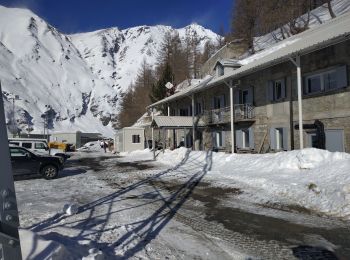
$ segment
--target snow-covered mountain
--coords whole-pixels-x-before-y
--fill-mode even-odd
[[[100,30],[93,32],[70,35],[65,35],[36,15],[25,9],[0,7],[0,79],[2,84],[7,122],[9,126],[16,125],[25,132],[28,127],[39,133],[43,130],[43,114],[46,113],[51,131],[75,131],[100,132],[106,135],[113,135],[112,123],[119,110],[122,97],[134,79],[141,64],[144,59],[152,66],[156,65],[157,54],[164,36],[168,32],[173,32],[177,31],[183,40],[186,34],[197,34],[202,48],[208,40],[216,41],[218,36],[211,31],[197,24],[193,24],[179,30],[168,26],[142,26],[121,30],[114,28]],[[12,123],[13,114],[12,101],[15,96],[19,97],[15,102],[15,124]]]

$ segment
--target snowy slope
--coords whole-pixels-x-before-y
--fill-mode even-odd
[[[274,31],[263,36],[254,38],[254,47],[256,51],[259,51],[268,48],[275,43],[283,40],[283,38],[280,29]],[[313,28],[320,25],[329,20],[332,19],[330,15],[326,3],[324,5],[310,11],[310,15],[309,28]],[[350,11],[350,0],[332,0],[331,4],[334,12],[336,16],[338,16]],[[283,26],[284,36],[287,38],[291,36],[289,26],[285,25]],[[309,15],[305,14],[297,19],[297,23],[303,25]]]
[[[156,58],[164,33],[177,30],[166,26],[141,26],[120,31],[116,28],[105,29],[94,32],[71,35],[66,36],[27,9],[7,8],[0,6],[0,78],[2,85],[7,121],[8,125],[12,126],[12,97],[18,94],[19,98],[15,103],[15,125],[25,131],[28,126],[34,129],[33,133],[42,133],[43,123],[42,115],[46,112],[48,116],[50,131],[75,131],[100,132],[109,136],[113,134],[113,121],[118,113],[122,95],[127,92],[130,84],[135,78],[141,62],[145,59],[151,66],[155,66]],[[217,40],[216,34],[198,25],[194,24],[178,30],[180,36],[184,37],[186,32],[191,33],[195,32],[200,36],[202,46],[209,40]]]
[[[121,31],[116,28],[111,28],[94,32],[71,35],[72,41],[82,54],[94,73],[101,79],[106,81],[116,89],[125,92],[133,81],[143,60],[152,66],[156,65],[157,56],[164,36],[168,32],[173,33],[178,32],[181,40],[184,41],[186,36],[196,33],[200,41],[200,48],[202,51],[207,40],[216,41],[218,36],[211,31],[206,29],[195,23],[180,29],[173,29],[172,27],[159,25],[157,26],[140,26],[127,29]]]

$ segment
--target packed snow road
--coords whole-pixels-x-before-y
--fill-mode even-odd
[[[77,153],[68,162],[59,179],[48,181],[38,178],[31,178],[16,181],[16,189],[19,206],[21,227],[35,232],[36,242],[21,244],[28,259],[42,259],[53,253],[57,259],[125,259],[294,259],[350,259],[349,223],[338,220],[316,216],[313,212],[291,205],[256,204],[241,200],[239,195],[246,191],[240,187],[221,187],[213,186],[204,176],[211,170],[212,154],[208,153],[205,159],[193,156],[185,156],[180,162],[171,166],[153,161],[142,153],[138,156],[107,156],[101,153]],[[66,203],[76,210],[63,212]],[[29,238],[25,231],[21,231],[22,241]],[[47,239],[47,244],[39,242]]]

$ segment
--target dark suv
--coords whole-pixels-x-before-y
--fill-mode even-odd
[[[10,151],[12,167],[14,175],[24,175],[40,173],[45,179],[52,179],[58,177],[58,171],[63,169],[64,163],[64,159],[60,157],[47,155],[42,155],[36,154],[31,152],[25,148],[20,147],[16,146],[10,146]]]

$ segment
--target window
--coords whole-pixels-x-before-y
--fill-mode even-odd
[[[337,88],[337,76],[336,71],[325,72],[323,79],[324,77],[324,85],[325,89],[333,89]]]
[[[140,143],[140,135],[132,135],[132,143]]]
[[[182,116],[189,116],[189,109],[187,108],[182,108],[180,109],[179,110],[179,115]]]
[[[287,150],[288,148],[288,128],[278,127],[276,128],[271,128],[270,131],[270,146],[271,150],[278,150],[276,151],[283,150]]]
[[[225,132],[223,131],[217,131],[213,133],[213,139],[214,147],[219,148],[224,146],[225,142]]]
[[[280,80],[274,82],[275,99],[275,100],[279,100],[283,98],[282,95],[282,81]]]
[[[315,74],[305,77],[304,84],[304,94],[311,94],[318,93],[330,90],[342,88],[348,86],[347,74],[347,70],[346,66],[340,66],[340,67],[333,69],[328,70],[320,73]]]
[[[242,93],[242,104],[247,104],[249,101],[249,91],[247,90],[243,90]]]
[[[285,81],[284,79],[280,79],[280,80],[269,81],[268,84],[268,91],[267,89],[268,96],[268,100],[271,101],[278,101],[284,99],[282,98],[286,98],[286,90]]]
[[[22,142],[22,147],[29,149],[33,148],[32,147],[32,143],[26,142]]]
[[[235,144],[238,149],[254,149],[255,147],[254,136],[254,132],[252,127],[248,127],[250,128],[240,129],[235,131]]]
[[[253,105],[254,96],[253,93],[253,86],[252,86],[242,90],[236,90],[234,96],[234,103],[237,104],[248,104]]]
[[[10,148],[10,153],[11,157],[25,157],[27,153],[26,151],[19,148]]]
[[[18,146],[21,144],[18,142],[12,142],[11,140],[10,144]]]
[[[35,149],[45,149],[45,151],[47,147],[44,143],[38,142],[36,142],[35,145]]]
[[[224,67],[220,64],[218,64],[216,68],[217,72],[217,76],[219,77],[224,75]]]
[[[324,87],[322,83],[322,74],[320,74],[316,75],[307,77],[306,93],[308,94],[311,93],[317,93],[322,91],[323,89],[324,91]]]
[[[196,104],[195,111],[195,115],[199,115],[202,114],[203,110],[202,109],[202,103],[201,102],[197,102]]]
[[[224,108],[225,104],[225,96],[223,95],[219,96],[215,96],[213,99],[213,108],[216,109]]]

